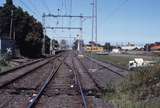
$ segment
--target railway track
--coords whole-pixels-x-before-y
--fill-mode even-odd
[[[66,53],[62,55],[64,56],[59,56],[45,60],[41,64],[37,65],[37,69],[33,70],[31,70],[28,74],[28,72],[22,76],[17,77],[17,76],[13,78],[17,78],[11,81],[11,79],[5,85],[1,86],[0,91],[0,107],[11,108],[9,107],[16,108],[69,108],[99,108],[98,104],[93,103],[98,99],[93,97],[97,96],[97,93],[103,92],[97,87],[99,86],[95,79],[95,81],[94,82],[94,78],[91,78],[84,68],[83,64],[81,64],[81,61],[72,53]],[[11,72],[13,77],[15,72]],[[99,107],[102,108],[106,108],[105,106],[103,107]],[[97,107],[94,107],[94,105],[97,106]],[[112,107],[107,107],[110,108]]]
[[[74,59],[72,58],[73,67],[72,68],[74,72],[75,78],[75,83],[78,87],[82,98],[83,103],[83,107],[86,108],[88,108],[87,102],[86,98],[87,100],[87,97],[82,88],[82,86],[78,72],[78,71],[75,65]]]
[[[118,75],[121,77],[125,77],[128,73],[128,70],[124,68],[122,68],[112,64],[113,63],[105,62],[105,63],[97,60],[90,57],[86,57],[87,59],[95,63],[104,68],[105,68]]]
[[[3,88],[8,85],[12,83],[17,80],[22,78],[28,74],[33,72],[43,66],[47,64],[51,61],[55,59],[61,55],[57,55],[59,56],[51,57],[46,59],[42,59],[31,62],[24,65],[20,66],[17,67],[2,73],[1,75],[0,73],[0,89]]]
[[[66,104],[70,104],[70,108],[75,108],[75,106],[79,107],[80,108],[88,108],[87,103],[86,97],[87,99],[87,97],[83,90],[82,85],[80,81],[80,78],[78,74],[78,71],[75,65],[74,66],[74,61],[72,58],[72,63],[73,64],[69,65],[63,61],[65,61],[65,57],[59,64],[56,69],[54,68],[53,68],[51,73],[48,77],[38,93],[37,94],[32,100],[30,104],[29,102],[28,108],[32,108],[34,107],[38,108],[41,107],[37,104],[46,104],[46,102],[48,100],[42,99],[40,99],[42,95],[49,97],[52,97],[52,101],[53,100],[57,101],[55,100],[57,99],[53,98],[57,96],[57,98],[61,97],[61,96],[66,98],[69,100],[73,100],[69,102],[71,103],[64,103]],[[67,105],[61,106],[63,105],[63,101],[59,106],[58,103],[54,104],[55,105],[51,107],[57,108],[61,107],[60,106],[63,108],[63,107]],[[51,106],[47,106],[48,105],[44,106],[48,108]],[[63,72],[67,71],[66,74]],[[63,69],[65,68],[66,70],[64,71]],[[76,101],[74,100],[75,98],[76,100]],[[68,72],[67,70],[68,68]],[[44,100],[45,102],[43,102]]]
[[[79,59],[81,58],[77,58],[84,69],[85,71],[95,84],[97,88],[101,91],[103,91],[105,89],[99,85],[96,81],[91,74],[91,72],[90,74],[87,68],[83,62],[81,62],[83,61]]]
[[[5,75],[9,73],[11,73],[18,70],[18,69],[22,69],[23,68],[34,64],[45,60],[46,58],[41,58],[43,59],[34,60],[30,62],[24,64],[10,69],[0,73],[0,76]],[[48,59],[53,57],[55,56],[49,56],[48,58],[47,56]],[[59,56],[61,55],[57,55],[57,57]]]
[[[81,64],[87,73],[90,77],[95,83],[98,89],[99,88],[103,94],[104,91],[105,93],[105,91],[108,87],[109,86],[114,86],[118,85],[121,81],[123,81],[124,77],[125,79],[129,72],[129,71],[118,67],[114,65],[107,63],[102,62],[86,56],[82,57],[84,58],[78,58]]]
[[[40,91],[35,95],[33,95],[33,96],[30,103],[29,104],[27,108],[31,108],[35,107],[35,106],[43,94],[44,91],[47,87],[55,75],[57,73],[63,62],[63,59],[55,70],[54,67],[52,69],[50,75],[49,75],[40,89]],[[64,57],[64,59],[65,59],[65,58]]]
[[[7,73],[0,76],[1,80],[0,78],[0,97],[1,97],[0,102],[0,107],[11,108],[26,108],[27,101],[33,93],[34,93],[38,90],[39,90],[42,84],[49,73],[48,71],[51,69],[51,65],[53,65],[53,61],[56,59],[60,59],[58,58],[62,56],[60,55],[56,55],[58,56],[47,58],[35,63],[31,63],[30,65],[24,66],[21,67],[16,69],[12,72],[12,71]]]

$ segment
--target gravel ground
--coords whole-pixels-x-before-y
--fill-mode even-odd
[[[11,94],[13,95],[6,93],[2,93],[4,94],[0,94],[0,98],[1,96],[0,101],[0,108],[26,108],[24,107],[28,104],[26,103],[29,99],[29,96],[25,95],[15,95]]]
[[[81,98],[80,100],[79,96],[75,96],[61,95],[56,95],[58,96],[50,97],[43,96],[40,101],[36,107],[37,108],[83,108],[82,105]]]
[[[16,89],[14,88],[19,89],[31,89],[36,90],[39,86],[40,88],[40,86],[44,80],[45,79],[48,77],[52,67],[50,62],[49,64],[47,64],[36,70],[32,73],[30,73],[26,76],[25,76],[21,79],[19,79],[13,83],[8,86],[7,88],[12,89]]]
[[[74,74],[72,70],[68,68],[65,64],[62,64],[62,65],[58,71],[55,76],[50,83],[45,91],[44,95],[40,100],[36,108],[77,108],[82,108],[81,96],[79,94],[78,90],[75,85],[74,80]],[[68,59],[69,58],[65,59],[68,60]],[[74,87],[71,87],[72,86]]]
[[[91,78],[89,76],[86,71],[82,66],[79,61],[75,58],[74,59],[75,63],[74,61],[76,68],[77,66],[78,73],[80,77],[80,82],[81,80],[82,86],[83,88],[88,90],[97,89],[96,85],[95,84]]]

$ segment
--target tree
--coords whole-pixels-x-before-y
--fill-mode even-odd
[[[75,51],[78,47],[78,40],[76,40],[73,44],[73,48]],[[84,41],[82,40],[79,41],[80,47],[84,47]]]
[[[60,44],[61,48],[62,49],[66,49],[67,48],[67,44],[66,40],[62,39],[64,40],[61,40]]]
[[[11,0],[6,0],[6,4],[11,5],[13,5],[13,1]]]
[[[106,42],[104,46],[104,49],[107,51],[111,51],[112,49],[112,45],[111,47],[110,43]]]
[[[46,54],[50,54],[50,43],[51,39],[47,36],[45,36],[45,52]]]
[[[52,42],[52,47],[53,49],[57,49],[59,46],[59,44],[57,40],[53,39]]]
[[[15,36],[16,46],[20,49],[20,53],[25,56],[37,56],[41,55],[42,41],[44,35],[43,34],[43,28],[41,23],[37,21],[34,17],[29,15],[28,12],[24,11],[23,10],[21,7],[15,7],[12,0],[6,0],[6,2],[3,7],[0,7],[0,37],[2,38],[9,39],[10,27],[11,17],[13,20],[12,38],[13,40],[13,35],[15,32]],[[13,11],[13,16],[11,15],[11,11]]]
[[[25,43],[24,44],[25,50],[22,50],[23,55],[31,57],[38,57],[42,54],[38,52],[41,52],[42,44],[42,42],[40,38],[37,37],[40,35],[40,34],[36,32],[31,32],[29,33],[28,33],[25,39]]]

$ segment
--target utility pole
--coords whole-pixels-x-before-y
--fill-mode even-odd
[[[44,34],[43,41],[42,50],[42,54],[45,55],[45,43],[46,33],[45,20],[45,14],[43,14],[42,18],[43,26],[43,30]]]
[[[80,28],[81,26],[80,33],[80,39],[83,39],[83,20],[81,16],[80,21]]]
[[[97,44],[97,15],[98,17],[97,12],[97,0],[95,0],[95,40]]]
[[[80,49],[80,37],[81,36],[77,35],[77,43],[78,47],[77,45],[77,50],[79,53]]]
[[[93,0],[92,5],[92,41],[95,41],[97,44],[97,15],[98,17],[97,12],[97,0]]]
[[[92,43],[94,40],[94,22],[95,14],[94,16],[95,13],[94,11],[95,9],[94,10],[95,6],[94,7],[95,3],[94,0],[92,1],[94,2],[90,4],[92,4]]]
[[[11,10],[11,16],[10,29],[10,33],[9,34],[11,40],[12,38],[12,31],[13,19],[13,10]]]

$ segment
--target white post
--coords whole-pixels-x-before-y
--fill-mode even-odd
[[[79,35],[77,35],[77,39],[78,45],[77,50],[79,53],[80,49],[80,41],[79,43],[80,39]]]

